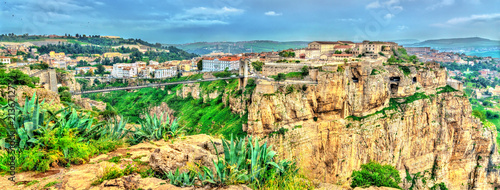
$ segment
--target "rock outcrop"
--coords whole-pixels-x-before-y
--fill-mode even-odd
[[[296,159],[301,167],[310,177],[328,183],[344,184],[348,182],[352,171],[359,169],[360,165],[371,160],[395,166],[400,172],[403,179],[409,174],[414,177],[416,173],[421,173],[415,188],[426,189],[442,181],[449,189],[492,189],[499,186],[499,172],[496,168],[499,158],[496,146],[496,131],[485,127],[471,115],[471,107],[467,97],[461,92],[439,92],[446,84],[447,79],[446,72],[437,65],[353,65],[345,66],[345,71],[337,72],[333,71],[321,72],[317,76],[318,84],[303,86],[293,85],[276,87],[275,93],[254,93],[248,109],[249,119],[248,133],[262,137],[274,131],[286,132],[268,139],[287,158]],[[411,183],[404,180],[402,187],[409,188]]]

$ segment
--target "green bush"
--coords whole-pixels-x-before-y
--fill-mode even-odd
[[[7,69],[0,69],[0,85],[25,85],[34,88],[35,84],[39,82],[39,78],[37,77],[31,77],[28,75],[17,69],[10,70],[10,72],[6,73]]]
[[[401,179],[398,171],[393,166],[387,165],[382,165],[376,162],[370,161],[369,163],[361,165],[361,170],[357,171],[353,171],[351,176],[352,180],[351,185],[352,188],[359,187],[365,188],[370,186],[385,187],[391,187],[401,189],[398,184],[401,182]]]
[[[69,87],[65,86],[60,86],[62,87],[58,87],[58,92],[60,93],[64,91],[69,91]]]

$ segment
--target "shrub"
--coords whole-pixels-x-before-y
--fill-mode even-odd
[[[441,182],[441,183],[434,184],[430,189],[431,190],[447,190],[449,189],[445,186],[447,185],[443,183],[445,182]]]
[[[339,65],[337,68],[337,72],[339,72],[343,73],[344,71],[345,70],[343,65]]]
[[[404,75],[407,76],[411,74],[411,69],[410,71],[409,67],[405,66],[398,65],[398,66],[400,69],[401,70],[402,70]]]
[[[278,73],[278,74],[274,79],[277,81],[282,81],[286,79],[286,75],[283,73]]]
[[[293,85],[290,85],[286,87],[286,91],[285,94],[287,95],[291,93],[293,93],[293,92],[295,89]]]
[[[60,86],[62,87],[58,87],[58,92],[60,93],[64,91],[69,91],[69,87],[65,86]]]
[[[302,76],[306,76],[309,75],[309,67],[307,66],[303,66],[301,69]]]
[[[401,181],[398,170],[396,170],[393,166],[387,165],[382,165],[376,162],[370,161],[369,163],[361,165],[361,170],[357,171],[353,171],[352,176],[351,174],[352,179],[351,186],[352,188],[359,187],[363,188],[372,186],[383,187],[391,187],[401,189],[398,185]]]
[[[440,90],[436,93],[438,94],[452,92],[459,91],[457,90],[452,87],[448,85],[445,85],[447,86],[437,88],[437,90]]]

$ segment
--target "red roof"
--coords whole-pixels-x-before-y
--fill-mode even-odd
[[[237,61],[241,59],[240,57],[223,57],[218,60],[222,61]]]

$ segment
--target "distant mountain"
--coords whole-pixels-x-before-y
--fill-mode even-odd
[[[389,40],[390,42],[394,42],[399,44],[400,45],[404,45],[413,44],[421,42],[420,40],[414,39],[400,39],[398,40]]]
[[[411,47],[429,47],[437,49],[470,48],[496,47],[500,47],[500,41],[496,41],[483,38],[475,37],[471,37],[469,38],[458,38],[442,39],[428,40],[421,42],[408,45],[406,46]]]
[[[184,44],[169,44],[191,53],[202,55],[212,53],[212,52],[235,53],[261,52],[278,51],[288,49],[302,48],[306,47],[309,42],[303,41],[294,41],[284,42],[261,40],[256,40],[252,41],[226,42],[200,42]]]

